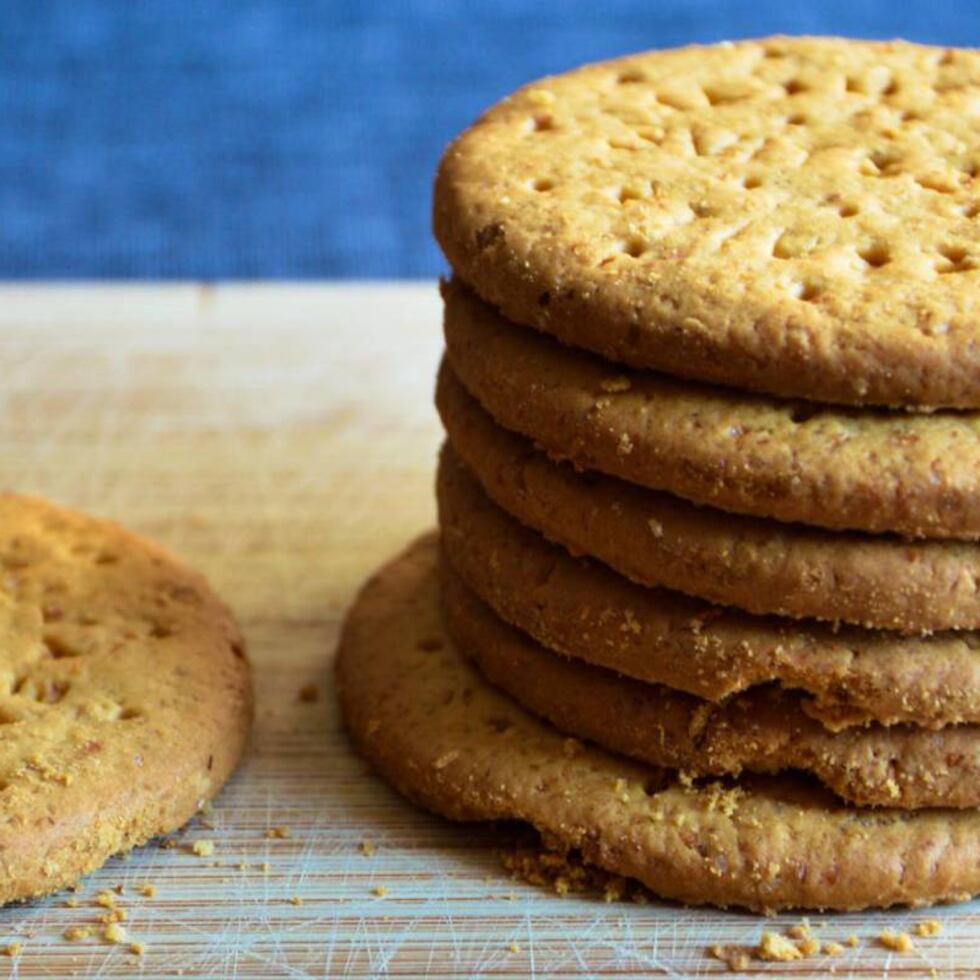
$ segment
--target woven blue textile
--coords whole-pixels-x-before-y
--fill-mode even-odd
[[[748,0],[742,3],[699,0],[509,0],[405,0],[401,2],[316,0],[5,0],[0,13],[0,277],[193,277],[205,279],[269,277],[408,277],[437,274],[443,267],[429,234],[429,184],[439,154],[446,141],[486,106],[523,81],[586,61],[650,47],[782,32],[837,33],[980,45],[979,0]]]

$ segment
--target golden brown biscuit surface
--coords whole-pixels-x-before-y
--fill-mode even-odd
[[[890,536],[828,531],[724,513],[596,473],[576,473],[570,466],[551,462],[525,439],[498,426],[444,365],[437,386],[437,405],[453,449],[498,506],[575,554],[592,555],[640,585],[663,587],[754,613],[829,620],[910,633],[980,628],[980,549],[973,543],[928,541],[908,542]]]
[[[975,539],[980,531],[980,412],[942,412],[929,415],[868,409],[847,409],[796,403],[668,378],[654,373],[624,370],[509,322],[463,287],[452,283],[444,288],[447,356],[457,377],[501,425],[535,440],[552,457],[729,511],[828,528],[900,533],[910,537]]]
[[[573,557],[494,505],[462,466],[444,454],[436,480],[443,555],[466,584],[501,617],[549,648],[647,683],[660,684],[716,702],[753,687],[772,682],[807,693],[801,708],[832,731],[873,721],[885,724],[907,723],[936,728],[963,722],[980,723],[980,640],[974,632],[948,632],[924,638],[751,615],[685,597],[673,591],[640,587],[593,560]]]
[[[251,683],[240,634],[230,613],[199,576],[184,568],[161,549],[111,523],[63,510],[42,501],[8,494],[0,497],[0,784],[0,903],[42,894],[72,883],[113,855],[180,826],[220,789],[243,752],[251,717]]]
[[[621,362],[772,393],[856,404],[980,407],[980,345],[978,341],[980,258],[975,131],[980,85],[980,53],[970,50],[825,38],[774,38],[643,53],[534,82],[493,107],[447,149],[438,171],[434,205],[435,234],[455,271],[483,297],[512,318]]]
[[[759,910],[795,907],[849,909],[961,899],[980,890],[980,816],[974,811],[925,811],[867,810],[844,805],[809,782],[792,776],[744,777],[731,786],[683,784],[661,769],[641,766],[566,738],[493,690],[458,653],[444,632],[439,611],[435,538],[427,537],[379,572],[366,585],[346,620],[336,665],[340,700],[348,729],[359,750],[388,781],[418,803],[457,820],[523,819],[565,847],[581,849],[586,859],[615,872],[636,877],[659,894],[686,902],[744,906]]]

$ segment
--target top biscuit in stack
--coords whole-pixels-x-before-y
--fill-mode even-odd
[[[435,198],[435,234],[458,276],[506,316],[616,361],[690,378],[780,395],[855,405],[980,408],[980,348],[977,343],[978,154],[975,137],[980,94],[980,55],[975,51],[818,38],[776,38],[643,54],[533,83],[492,108],[448,150],[438,171]]]

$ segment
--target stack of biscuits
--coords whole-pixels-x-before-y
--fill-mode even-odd
[[[980,891],[980,344],[980,53],[905,44],[780,38],[638,55],[531,84],[490,110],[446,151],[435,183],[435,232],[454,274],[443,286],[446,349],[436,399],[447,436],[436,477],[441,535],[418,544],[370,585],[350,620],[339,669],[348,721],[363,750],[407,795],[454,818],[526,818],[557,844],[679,900],[772,909],[787,906],[846,908],[955,899]]]

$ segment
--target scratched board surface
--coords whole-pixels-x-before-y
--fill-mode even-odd
[[[514,840],[512,830],[452,825],[415,810],[374,779],[351,752],[338,723],[329,670],[343,611],[366,574],[433,521],[432,470],[440,433],[429,401],[440,342],[437,288],[429,283],[406,286],[67,287],[0,289],[0,483],[113,517],[158,540],[204,571],[241,617],[255,667],[258,705],[254,738],[245,764],[207,815],[166,841],[150,844],[87,878],[78,891],[0,911],[0,948],[19,942],[19,956],[0,959],[0,975],[311,977],[364,976],[697,976],[727,971],[705,951],[713,944],[752,945],[764,929],[787,929],[798,917],[772,919],[659,904],[606,903],[596,896],[563,897],[508,879],[498,852]],[[822,939],[860,938],[842,956],[752,966],[773,975],[904,976],[977,976],[980,959],[980,905],[940,909],[942,933],[903,955],[886,951],[875,940],[884,928],[911,929],[926,916],[912,912],[814,917]],[[102,938],[97,893],[121,885],[127,942],[113,946]],[[315,702],[298,698],[310,683],[320,692]],[[212,855],[193,853],[200,840],[213,843]],[[65,939],[71,929],[94,930],[88,938]]]

